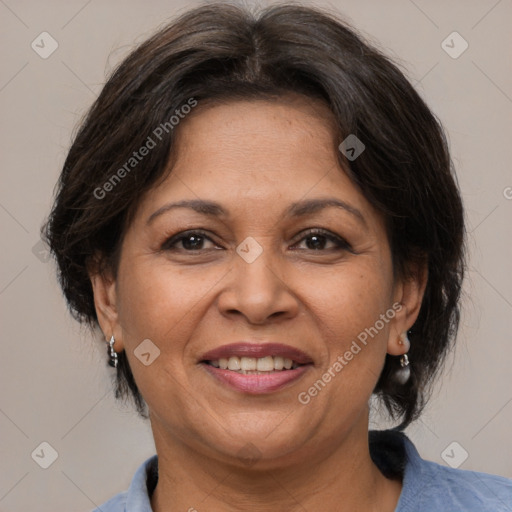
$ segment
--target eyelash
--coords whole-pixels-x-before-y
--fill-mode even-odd
[[[336,247],[329,249],[305,249],[312,252],[326,252],[332,250],[346,250],[350,252],[354,252],[350,244],[340,237],[326,230],[319,228],[310,228],[303,234],[302,238],[298,240],[298,243],[312,236],[321,236],[334,243]],[[215,244],[215,242],[203,231],[199,229],[188,230],[172,236],[164,242],[161,248],[164,251],[174,251],[179,250],[191,253],[200,253],[204,249],[189,250],[182,248],[179,249],[174,246],[181,241],[189,238],[194,235],[198,235]]]

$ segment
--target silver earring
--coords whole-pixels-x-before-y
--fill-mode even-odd
[[[399,384],[403,385],[409,380],[410,376],[410,365],[408,356],[409,355],[405,354],[400,357],[400,368],[396,371],[395,375],[395,379]]]
[[[112,367],[117,368],[118,364],[118,356],[115,350],[114,351],[114,346],[115,340],[113,334],[109,342],[108,351],[109,359],[108,364]]]
[[[395,379],[399,384],[403,385],[409,380],[410,376],[410,366],[409,359],[407,353],[410,348],[410,342],[406,330],[399,336],[398,344],[405,347],[406,353],[400,357],[400,368],[396,371],[395,375]]]

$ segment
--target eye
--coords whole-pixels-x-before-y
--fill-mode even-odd
[[[305,240],[306,250],[316,251],[337,250],[352,250],[350,244],[340,237],[328,231],[317,228],[312,228],[306,231],[306,235],[299,240],[299,244]],[[326,247],[330,243],[332,247]]]
[[[162,250],[167,251],[199,252],[205,250],[219,248],[206,233],[200,230],[190,230],[176,234],[165,241],[161,248]],[[351,246],[342,238],[328,231],[318,228],[310,228],[294,247],[304,242],[306,246],[305,249],[312,251],[347,250],[352,251]],[[209,242],[211,247],[206,246]]]
[[[191,252],[218,247],[204,232],[196,230],[189,230],[191,231],[186,231],[173,236],[162,244],[162,250],[170,251],[174,250]],[[212,243],[212,247],[203,247],[208,242]]]

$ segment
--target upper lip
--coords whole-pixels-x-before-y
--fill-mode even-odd
[[[211,350],[202,355],[201,361],[213,361],[221,358],[240,357],[249,357],[262,358],[268,356],[278,356],[291,359],[298,364],[307,364],[313,362],[312,358],[300,349],[285,344],[277,343],[264,343],[236,342],[238,343],[227,344]]]

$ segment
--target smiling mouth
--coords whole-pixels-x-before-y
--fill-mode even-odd
[[[211,366],[225,370],[229,370],[241,374],[258,374],[262,375],[293,370],[301,366],[307,366],[304,364],[300,364],[289,358],[278,356],[268,356],[260,358],[252,357],[241,357],[233,356],[229,358],[222,358],[215,360],[206,360],[201,362]]]

